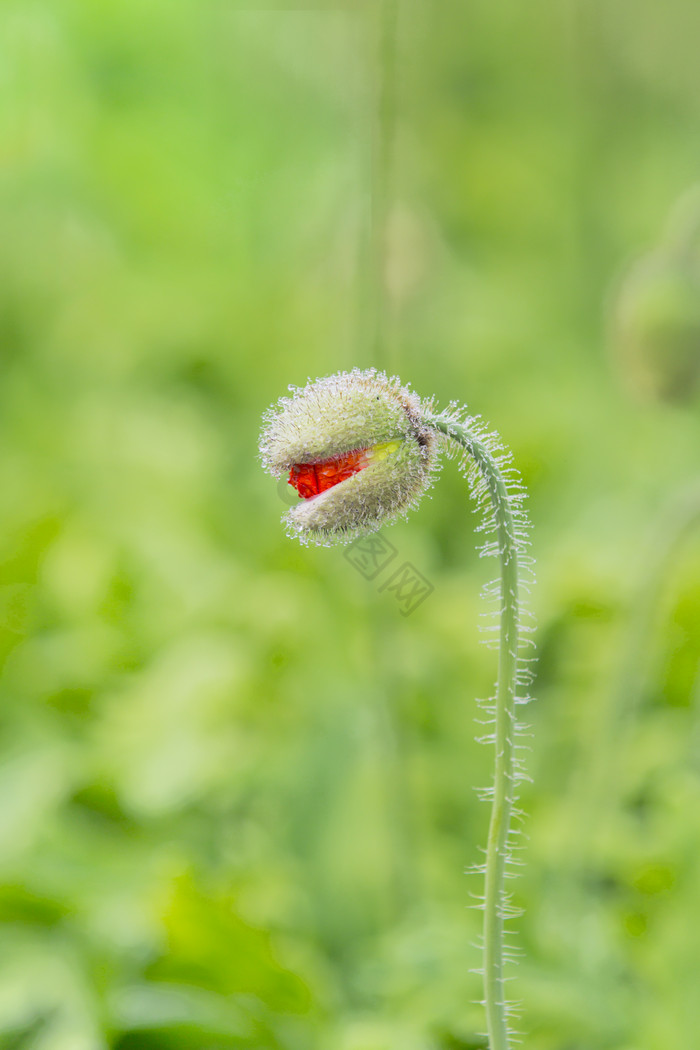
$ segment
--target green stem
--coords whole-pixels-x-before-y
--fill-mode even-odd
[[[381,0],[379,9],[374,16],[376,67],[372,143],[370,212],[370,241],[368,275],[369,321],[369,347],[372,361],[389,363],[392,353],[389,348],[389,309],[387,284],[388,228],[393,186],[393,157],[396,116],[396,43],[398,12],[398,0]]]
[[[515,794],[516,766],[514,739],[516,730],[515,707],[517,698],[520,620],[519,598],[520,544],[518,530],[518,512],[497,458],[489,447],[490,442],[466,423],[456,421],[447,416],[429,416],[426,422],[441,433],[459,443],[472,459],[480,475],[493,510],[493,523],[500,561],[500,617],[498,673],[495,703],[495,729],[494,733],[495,763],[492,806],[486,853],[484,907],[484,990],[490,1050],[509,1050],[508,1014],[504,983],[504,924],[508,908],[504,884],[510,852],[510,836]]]

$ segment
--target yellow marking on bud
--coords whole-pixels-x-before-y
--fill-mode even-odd
[[[399,439],[390,441],[379,443],[368,449],[366,453],[367,457],[373,461],[380,461],[399,449],[401,442]]]

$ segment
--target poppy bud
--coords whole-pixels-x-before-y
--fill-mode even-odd
[[[631,267],[620,286],[615,304],[613,322],[614,348],[627,384],[632,391],[645,397],[681,404],[691,402],[700,388],[700,186],[695,186],[680,196],[671,211],[657,247]]]
[[[266,415],[260,446],[264,467],[277,478],[286,476],[303,499],[284,516],[290,535],[321,545],[349,542],[358,535],[374,531],[412,508],[430,483],[436,460],[436,435],[423,424],[420,399],[401,385],[399,380],[373,370],[361,371],[357,369],[310,382],[305,388],[292,388],[292,396],[281,399]]]
[[[643,396],[681,403],[690,401],[700,387],[700,273],[688,260],[680,260],[657,253],[647,256],[630,272],[621,290],[616,307],[615,322],[616,351],[628,386]]]

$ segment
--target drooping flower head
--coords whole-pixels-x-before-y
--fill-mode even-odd
[[[401,385],[399,380],[375,371],[355,371],[311,382],[282,400],[267,413],[261,439],[261,454],[265,467],[277,478],[287,477],[302,499],[286,516],[289,530],[303,541],[324,544],[348,541],[361,533],[373,531],[413,506],[430,482],[436,464],[437,440],[460,452],[464,470],[478,508],[484,512],[481,527],[488,539],[481,552],[499,558],[500,574],[488,593],[497,600],[499,660],[495,697],[486,703],[495,757],[491,820],[484,865],[484,997],[490,1046],[506,1050],[510,1044],[507,1024],[512,1011],[504,993],[505,920],[510,917],[509,897],[503,886],[514,847],[511,821],[518,783],[525,775],[518,753],[516,704],[525,700],[521,690],[527,674],[520,657],[523,627],[520,595],[527,522],[522,509],[524,494],[511,467],[509,453],[478,417],[469,417],[454,402],[441,414]]]
[[[400,384],[399,380],[373,370],[354,370],[307,383],[305,388],[292,388],[292,397],[284,397],[266,414],[260,445],[264,467],[277,478],[286,477],[302,498],[284,517],[289,532],[303,541],[324,545],[347,542],[361,534],[372,532],[409,510],[428,487],[436,463],[436,434],[423,424],[420,398]]]

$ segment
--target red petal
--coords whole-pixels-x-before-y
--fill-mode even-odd
[[[289,482],[298,492],[301,497],[307,499],[319,492],[314,465],[310,464],[299,464],[293,466],[289,476]]]
[[[289,483],[296,488],[302,498],[306,499],[325,491],[355,474],[367,465],[366,450],[352,451],[337,458],[314,464],[295,464],[290,471]]]

